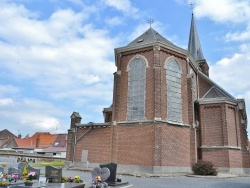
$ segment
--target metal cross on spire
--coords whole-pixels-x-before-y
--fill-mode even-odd
[[[153,22],[154,24],[154,21],[151,17],[150,19],[148,19],[147,23],[151,24],[150,25],[150,29]]]
[[[194,5],[192,1],[190,4],[190,8],[192,12],[192,16],[193,15]]]

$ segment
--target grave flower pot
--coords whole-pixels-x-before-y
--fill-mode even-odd
[[[33,182],[24,182],[24,185],[27,186],[32,186],[33,184]]]

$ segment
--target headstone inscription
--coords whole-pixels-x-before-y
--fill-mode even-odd
[[[30,172],[35,172],[36,173],[35,180],[39,180],[40,174],[40,169],[32,167],[33,166],[28,166],[27,170]]]
[[[52,166],[46,166],[45,169],[45,176],[47,180],[51,183],[60,183],[62,179],[62,170],[61,168],[57,168]]]

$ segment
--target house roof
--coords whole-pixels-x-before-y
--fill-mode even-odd
[[[57,134],[51,134],[48,132],[36,132],[33,136],[25,138],[15,138],[16,142],[18,147],[25,148],[34,148],[38,147],[41,148],[45,148],[51,146],[54,142],[57,136]]]
[[[43,149],[38,152],[41,152],[51,153],[62,152],[66,152],[66,147],[50,147]]]
[[[56,147],[65,147],[66,149],[67,143],[67,134],[57,134],[57,136],[55,140],[54,141],[53,146]]]
[[[3,140],[7,139],[8,138],[12,138],[17,136],[15,135],[6,129],[5,129],[1,131],[0,132],[0,139]]]
[[[4,141],[0,146],[0,148],[8,148],[8,145],[12,142],[13,138],[8,138],[5,140]]]
[[[31,137],[27,137],[29,138],[15,138],[16,144],[17,142],[17,147],[24,148],[32,148],[36,147],[36,139]]]

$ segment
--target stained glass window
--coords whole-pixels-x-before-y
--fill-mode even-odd
[[[166,67],[166,72],[167,96],[167,119],[171,121],[178,122],[182,122],[182,107],[181,88],[181,72],[179,64],[173,59],[172,59],[168,61]]]
[[[128,90],[127,111],[127,119],[128,121],[139,120],[143,120],[145,117],[145,97],[146,69],[146,65],[143,59],[141,58],[136,58],[129,64],[128,79]]]

